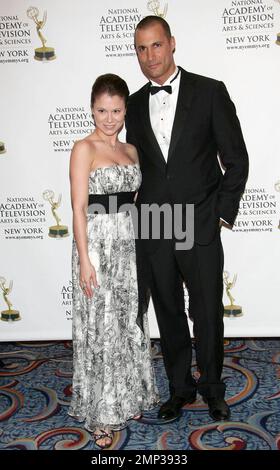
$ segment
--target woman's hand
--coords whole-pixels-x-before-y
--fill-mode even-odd
[[[80,285],[83,291],[84,295],[85,295],[90,298],[93,296],[93,287],[98,288],[99,287],[97,281],[96,274],[94,266],[88,261],[86,262],[81,262],[80,265]]]

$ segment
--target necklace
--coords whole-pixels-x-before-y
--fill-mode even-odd
[[[113,145],[108,142],[105,140],[101,138],[99,134],[97,134],[100,139],[104,144],[108,146],[114,151],[116,151],[118,145],[118,141],[116,140],[115,144]]]
[[[103,143],[109,147],[114,151],[116,151],[117,146],[118,142],[116,141],[114,145],[113,145],[106,141],[102,139],[101,139]]]
[[[108,146],[114,151],[116,151],[117,146],[117,142],[113,145],[103,140],[104,143]]]

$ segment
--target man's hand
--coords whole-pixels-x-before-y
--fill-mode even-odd
[[[226,220],[220,218],[219,223],[219,228],[224,227],[225,227],[231,230],[232,229],[232,225],[231,225],[225,221]]]

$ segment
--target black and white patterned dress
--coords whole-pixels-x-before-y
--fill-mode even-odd
[[[138,311],[138,294],[134,232],[131,212],[123,212],[103,214],[88,214],[87,224],[88,238],[88,251],[91,262],[95,268],[99,287],[94,290],[93,298],[89,299],[84,295],[79,283],[79,259],[75,240],[73,240],[72,274],[73,280],[73,392],[69,414],[80,421],[85,421],[85,427],[91,432],[97,427],[109,426],[113,431],[123,428],[132,417],[155,406],[159,401],[151,359],[151,351],[147,317],[145,314],[143,332],[136,323]],[[131,164],[98,168],[89,175],[89,194],[109,194],[123,192],[137,191],[141,183],[141,172],[138,164]]]

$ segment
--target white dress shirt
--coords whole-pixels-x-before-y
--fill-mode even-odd
[[[172,83],[172,79],[176,76],[179,70],[177,66],[175,71],[163,85],[171,85],[172,89],[172,93],[170,94],[162,89],[154,95],[150,95],[149,102],[149,110],[152,129],[166,161],[167,161],[171,137],[172,130],[175,114],[177,103],[181,74],[181,71]],[[159,84],[151,81],[151,84],[155,86],[159,86]]]

